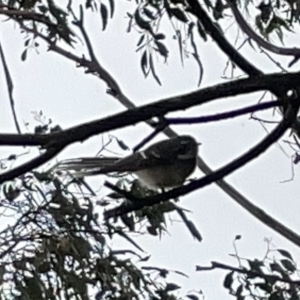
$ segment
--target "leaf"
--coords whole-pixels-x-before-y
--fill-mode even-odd
[[[165,35],[163,34],[156,34],[153,36],[156,40],[160,40],[165,39]]]
[[[119,139],[117,137],[116,140],[118,144],[119,147],[123,150],[129,150],[129,147],[124,143],[125,142]]]
[[[124,224],[130,231],[134,231],[135,226],[133,225],[135,225],[134,220],[132,215],[131,215],[123,214],[125,215],[121,215],[121,219]]]
[[[179,20],[185,23],[187,23],[189,21],[186,15],[181,9],[177,8],[170,8],[169,10],[168,8],[168,13],[172,16],[174,16]]]
[[[282,265],[283,265],[285,269],[293,273],[294,271],[295,273],[296,268],[294,263],[287,259],[284,259],[280,261]]]
[[[180,55],[182,66],[184,63],[183,58],[182,43],[181,33],[180,30],[176,30],[176,35],[178,39],[178,43],[179,47]]]
[[[144,6],[143,11],[148,18],[152,20],[156,19],[155,18],[155,17],[152,12],[152,11],[148,9],[145,7]]]
[[[21,56],[21,60],[24,61],[26,60],[27,56],[27,49],[25,49],[22,54]]]
[[[248,39],[247,40],[247,41],[254,51],[255,49],[250,38]]]
[[[290,253],[287,251],[283,249],[278,249],[277,251],[283,256],[290,259],[290,260],[294,261]]]
[[[281,266],[276,262],[275,263],[271,263],[270,266],[271,271],[274,272],[276,271],[280,273],[280,274],[283,273],[283,270]]]
[[[263,262],[256,259],[252,261],[251,260],[247,260],[249,264],[251,271],[256,272],[260,274],[264,274],[263,273],[261,269],[262,266],[263,268],[264,264]]]
[[[191,39],[192,47],[194,51],[194,53],[192,53],[192,54],[196,61],[199,67],[199,78],[198,85],[199,87],[202,81],[203,75],[203,67],[198,54],[196,43],[194,41],[194,37],[192,32],[191,35]]]
[[[140,38],[137,44],[137,47],[139,47],[142,43],[144,41],[145,35],[144,33]]]
[[[199,300],[199,297],[195,295],[186,295],[186,297],[192,300]]]
[[[106,29],[108,18],[108,12],[106,6],[102,3],[101,2],[100,8],[100,12],[102,19],[102,30],[104,31]]]
[[[186,274],[180,271],[174,270],[173,272],[180,275],[185,277],[188,278],[190,277]]]
[[[293,32],[284,19],[281,18],[277,16],[275,16],[274,19],[276,19],[276,23],[281,26],[282,26],[287,30],[290,32]]]
[[[148,31],[152,32],[152,27],[151,29],[150,23],[142,18],[138,9],[135,12],[134,17],[137,24],[140,28]]]
[[[235,240],[239,240],[243,237],[241,235],[236,235]]]
[[[231,289],[231,286],[233,282],[233,278],[234,272],[232,271],[226,275],[223,283],[223,286],[228,289]]]
[[[20,190],[12,185],[11,184],[7,184],[7,186],[6,184],[2,191],[5,197],[8,201],[12,201],[16,199],[20,194]]]
[[[272,12],[272,6],[270,2],[267,4],[263,2],[261,2],[261,4],[257,7],[261,12],[261,18],[264,23],[267,23],[269,19]]]
[[[200,35],[205,42],[207,41],[207,36],[204,28],[201,22],[198,20],[197,23],[197,28]]]
[[[276,291],[272,293],[268,299],[269,300],[282,300],[282,295],[281,297],[280,292]]]
[[[143,252],[144,252],[143,250],[137,243],[121,230],[117,229],[115,229],[115,233],[117,233],[118,234],[129,242],[139,250]]]
[[[9,155],[10,156],[6,159],[9,160],[16,160],[16,158],[17,158],[15,154],[13,154]]]
[[[141,67],[145,77],[148,75],[147,72],[148,64],[147,51],[145,50],[142,55],[141,60]]]
[[[236,294],[238,297],[241,296],[241,295],[243,291],[243,285],[242,284],[240,285],[239,286],[236,291]]]
[[[268,292],[266,293],[271,293],[273,289],[274,288],[270,285],[265,283],[254,283],[254,285],[262,290]]]
[[[168,291],[172,291],[182,288],[176,284],[172,283],[168,283],[165,289],[165,291],[170,292]]]
[[[125,197],[120,194],[115,192],[113,192],[105,196],[112,199],[121,199]]]
[[[147,226],[147,229],[148,233],[154,236],[157,236],[159,234],[157,232],[157,228],[153,226]]]
[[[155,69],[152,56],[150,53],[149,61],[150,69],[154,78],[158,83],[160,86],[161,84],[161,83],[155,71]]]
[[[110,14],[111,18],[113,18],[115,8],[114,4],[114,0],[109,0],[110,9],[111,13]]]
[[[24,46],[27,47],[29,45],[30,39],[28,39],[24,42]]]
[[[139,261],[142,262],[147,262],[151,257],[151,255],[147,255],[149,256],[146,256],[140,259]]]
[[[283,46],[284,44],[283,37],[283,33],[281,29],[282,28],[277,28],[279,29],[275,29],[277,30],[275,31],[280,40],[280,41],[282,44]]]
[[[38,11],[39,9],[42,14],[46,14],[46,11],[47,13],[49,9],[47,9],[49,8],[44,5],[38,5],[37,7]]]
[[[155,43],[157,47],[158,52],[166,59],[167,59],[169,51],[168,50],[164,44],[156,40]]]
[[[202,237],[200,233],[192,221],[188,220],[186,223],[186,224],[188,228],[192,234],[194,238],[195,238],[200,242],[202,241]]]

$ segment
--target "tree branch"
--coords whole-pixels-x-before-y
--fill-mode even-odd
[[[15,125],[18,133],[20,134],[21,132],[21,130],[18,122],[16,113],[15,108],[15,104],[13,96],[13,88],[14,88],[12,80],[6,61],[1,44],[0,42],[0,55],[3,66],[4,71],[7,85],[10,103],[11,108]]]
[[[287,90],[292,89],[297,85],[300,79],[300,73],[292,73],[288,74],[279,74],[263,75],[263,81],[260,77],[241,79],[206,88],[189,93],[161,100],[116,114],[112,116],[73,127],[62,131],[44,135],[26,134],[21,135],[13,134],[0,134],[0,145],[17,146],[23,145],[34,146],[53,147],[57,144],[61,146],[66,146],[72,143],[82,141],[94,135],[117,129],[150,119],[156,116],[162,116],[168,113],[180,110],[184,110],[191,107],[204,104],[217,99],[271,89],[274,85],[278,85]]]
[[[220,48],[230,59],[233,62],[243,71],[250,76],[255,76],[262,75],[263,73],[243,57],[227,40],[224,35],[220,31],[214,24],[199,3],[198,0],[187,0],[190,8],[187,10],[195,16],[196,16],[199,21],[203,26],[205,30],[212,38],[217,44]]]
[[[239,109],[217,114],[206,116],[201,117],[173,118],[165,118],[165,122],[166,121],[168,125],[193,124],[204,123],[213,122],[235,117],[250,113],[267,109],[279,106],[282,106],[284,102],[279,100],[275,101],[270,101],[253,105]]]
[[[61,151],[61,148],[57,147],[55,148],[47,149],[44,153],[33,159],[11,170],[4,173],[1,173],[0,178],[0,184],[1,184],[9,180],[11,180],[28,172],[40,166],[54,157]]]

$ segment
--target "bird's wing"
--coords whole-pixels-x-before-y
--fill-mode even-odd
[[[174,163],[178,158],[178,153],[180,150],[182,146],[175,137],[172,139],[162,141],[149,147],[149,148],[144,151],[146,157],[152,161],[156,161],[157,164],[162,165],[168,165]]]

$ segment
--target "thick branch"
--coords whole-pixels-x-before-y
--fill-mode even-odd
[[[96,120],[82,125],[79,125],[63,131],[50,134],[41,135],[27,134],[22,135],[10,134],[4,134],[0,135],[0,145],[18,146],[23,145],[33,146],[54,147],[58,144],[60,146],[66,146],[72,143],[82,141],[94,135],[117,129],[150,119],[156,116],[162,116],[168,113],[189,108],[198,105],[204,104],[217,99],[270,89],[275,85],[280,86],[284,89],[291,89],[298,84],[300,77],[300,73],[293,73],[291,74],[281,74],[263,75],[263,81],[261,77],[241,79],[234,81],[203,89],[187,94],[162,100],[128,110],[100,120]]]

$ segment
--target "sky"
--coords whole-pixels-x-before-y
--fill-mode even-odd
[[[288,249],[299,262],[300,257],[299,250],[271,229],[262,224],[237,204],[215,185],[211,185],[181,198],[179,205],[191,211],[188,216],[196,225],[204,240],[200,243],[193,239],[176,214],[171,215],[167,233],[160,238],[149,236],[135,236],[144,250],[152,255],[149,264],[188,273],[189,279],[177,275],[171,276],[177,284],[183,285],[186,291],[193,289],[202,290],[207,300],[222,296],[224,300],[232,298],[222,286],[225,271],[195,272],[195,265],[210,265],[210,261],[217,261],[237,266],[237,260],[228,254],[234,253],[233,242],[236,235],[243,236],[237,243],[239,254],[245,258],[264,258],[267,246],[263,239],[272,239],[272,243],[279,248]],[[113,98],[106,94],[107,85],[94,76],[87,74],[71,62],[50,51],[42,42],[37,53],[32,48],[24,62],[20,59],[25,38],[21,35],[17,26],[10,22],[1,22],[0,39],[14,83],[14,95],[18,118],[21,124],[29,123],[28,130],[32,130],[35,124],[32,112],[42,110],[45,115],[64,128],[101,118],[123,111],[124,107]],[[157,70],[163,85],[159,86],[151,76],[145,79],[140,68],[140,53],[135,52],[139,36],[137,32],[126,33],[128,19],[125,15],[126,8],[132,12],[134,3],[120,2],[116,6],[115,18],[109,22],[107,30],[102,33],[100,16],[88,13],[86,17],[88,33],[90,37],[98,59],[117,81],[126,96],[137,105],[147,104],[160,99],[197,90],[199,71],[192,59],[186,60],[182,67],[176,41],[169,39],[170,55],[166,65],[161,59],[156,62]],[[296,232],[300,231],[299,214],[299,167],[294,166],[294,180],[286,183],[281,182],[292,177],[291,157],[292,151],[282,142],[275,145],[254,161],[225,179],[258,206]],[[193,135],[201,144],[200,155],[212,169],[216,169],[228,163],[252,147],[266,135],[264,128],[256,121],[250,120],[248,115],[236,119],[213,123],[172,127],[179,133]],[[204,70],[201,88],[228,81],[223,75],[227,60],[225,56],[210,39],[205,43],[200,40],[198,49]],[[199,116],[242,107],[258,101],[260,93],[227,99],[171,115],[173,116]],[[0,120],[1,133],[16,132],[12,118],[2,65],[0,71],[0,96],[1,101]],[[101,145],[101,136],[95,136],[87,141],[70,146],[61,153],[57,159],[96,155]],[[110,132],[126,143],[129,147],[133,147],[152,130],[144,124],[140,124]],[[250,46],[245,46],[241,51],[254,64],[266,73],[279,72],[278,68],[256,49],[256,53]],[[0,149],[1,158],[10,153],[23,153],[25,149],[7,148]],[[236,28],[230,26],[226,33],[232,43],[236,40]],[[94,178],[90,180],[96,188],[101,188],[104,178]],[[296,34],[292,34],[286,41],[286,46],[294,46]],[[130,154],[120,150],[115,143],[111,149],[122,155]],[[261,115],[268,119],[273,119],[273,112],[269,111]],[[86,53],[82,44],[78,43],[77,53]],[[128,247],[118,241],[112,241],[114,247]],[[276,57],[286,67],[289,60]],[[238,44],[242,42],[243,36],[239,34]],[[194,176],[203,176],[199,170]],[[280,146],[287,150],[285,155]],[[299,69],[296,64],[293,70]],[[158,139],[165,138],[161,134]],[[230,71],[225,74],[230,77]],[[26,128],[22,126],[24,133]]]

